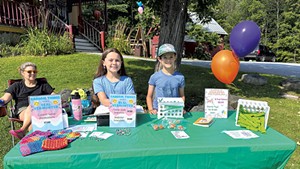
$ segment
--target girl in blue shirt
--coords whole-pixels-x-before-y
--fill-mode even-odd
[[[95,77],[93,81],[93,85],[94,93],[97,97],[102,105],[109,107],[110,103],[109,98],[111,93],[112,94],[135,94],[133,83],[130,77],[129,78],[126,74],[123,57],[119,51],[117,49],[113,48],[109,48],[103,52]]]
[[[149,83],[147,96],[146,98],[148,110],[150,114],[157,114],[158,106],[157,98],[160,97],[181,97],[184,102],[185,98],[184,91],[185,81],[184,76],[179,72],[175,70],[176,68],[176,52],[173,45],[169,44],[164,44],[159,47],[158,54],[158,60],[163,68],[161,70],[152,74],[149,80],[148,85]]]

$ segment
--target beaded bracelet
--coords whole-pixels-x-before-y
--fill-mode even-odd
[[[116,129],[116,134],[120,136],[124,135],[127,136],[131,135],[131,130],[128,128],[124,128],[122,129]]]

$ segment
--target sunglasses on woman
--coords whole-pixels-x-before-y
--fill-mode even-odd
[[[31,73],[35,74],[39,72],[36,70],[25,70],[23,71],[29,74],[33,74]]]

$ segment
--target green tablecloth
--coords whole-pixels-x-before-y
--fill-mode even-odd
[[[266,134],[254,132],[261,137],[247,140],[236,140],[221,131],[228,130],[242,129],[239,127],[235,126],[235,112],[229,112],[229,119],[217,119],[210,128],[195,126],[191,123],[204,114],[202,113],[189,113],[184,119],[188,121],[185,132],[191,137],[188,139],[177,140],[171,133],[169,129],[154,131],[150,125],[156,118],[147,114],[137,115],[137,127],[131,129],[131,136],[122,136],[116,135],[115,129],[107,127],[98,127],[98,131],[114,133],[114,135],[103,141],[98,141],[87,138],[85,139],[78,139],[70,144],[67,148],[61,150],[51,151],[47,151],[23,157],[20,152],[18,144],[7,153],[4,158],[4,168],[25,169],[42,168],[46,169],[51,168],[67,169],[84,168],[90,169],[95,168],[113,169],[118,168],[126,169],[141,168],[139,169],[154,168],[172,169],[179,168],[218,168],[222,169],[227,168],[284,168],[287,162],[296,148],[296,143],[290,139],[269,127]]]

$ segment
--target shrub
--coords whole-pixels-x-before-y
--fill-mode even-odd
[[[195,49],[195,55],[194,53],[193,58],[195,58],[201,60],[211,60],[211,55],[209,54],[204,46],[200,44],[198,44],[198,45]]]
[[[4,33],[6,32],[0,34],[0,42],[1,44],[5,44],[10,46],[14,46],[18,44],[20,40],[20,34],[14,33]]]
[[[67,33],[66,32],[63,36],[51,33],[50,33],[45,29],[40,29],[34,28],[28,30],[27,36],[23,39],[22,43],[23,47],[22,47],[21,51],[23,55],[30,55],[39,56],[54,55],[66,53],[72,53],[73,51],[73,45]]]
[[[196,47],[194,57],[198,59],[209,60],[211,60],[211,57],[209,53],[211,51],[219,45],[222,40],[218,34],[214,33],[210,33],[205,30],[201,25],[191,24],[188,28],[188,36],[192,38],[196,41],[198,42],[198,47]]]
[[[59,49],[59,54],[63,53],[68,54],[73,53],[74,51],[73,43],[72,42],[70,38],[68,33],[66,32],[65,31],[64,35],[59,37],[59,44],[58,42]]]
[[[120,18],[117,22],[113,27],[115,29],[111,29],[111,32],[108,33],[110,34],[109,36],[107,46],[111,48],[111,47],[116,48],[122,53],[127,54],[132,54],[129,38],[132,31],[127,27],[127,21],[123,19],[125,18]],[[129,31],[128,35],[125,34]]]
[[[0,44],[0,54],[3,58],[3,56],[5,57],[12,56],[16,56],[21,54],[21,47],[20,49],[19,45],[14,46],[10,46],[6,44],[2,43],[4,44]]]

